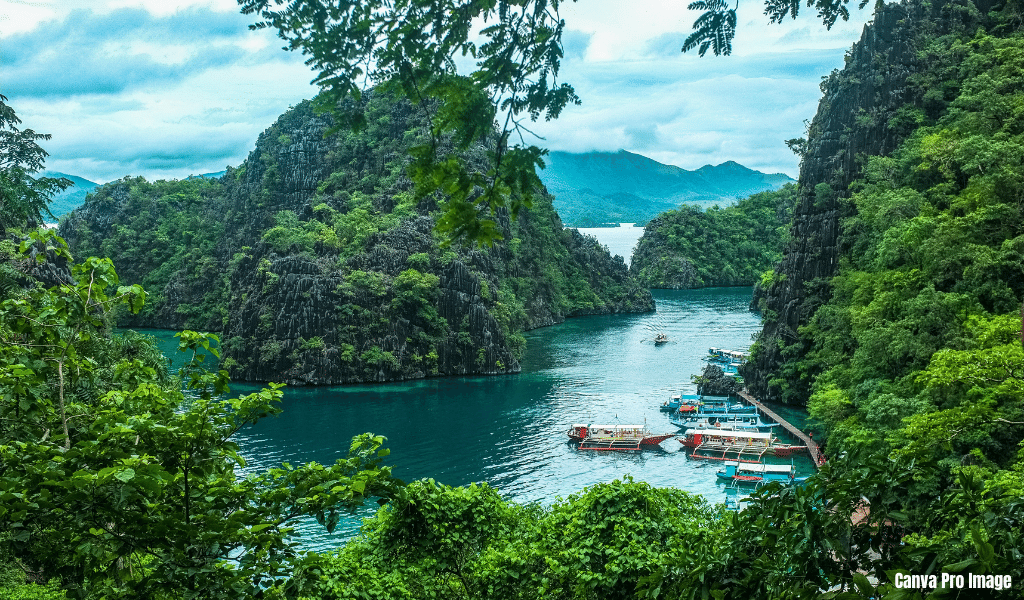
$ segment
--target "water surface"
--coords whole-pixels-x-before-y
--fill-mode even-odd
[[[606,247],[613,256],[622,256],[627,266],[630,264],[633,251],[644,232],[644,227],[637,227],[632,223],[620,223],[618,227],[582,228],[576,228],[580,233],[596,237]]]
[[[654,291],[658,311],[650,314],[585,317],[527,333],[528,349],[519,375],[443,378],[377,385],[359,385],[324,388],[286,387],[282,414],[241,432],[238,439],[250,470],[313,461],[329,464],[346,455],[352,436],[366,432],[387,436],[395,475],[407,481],[428,477],[453,486],[485,481],[511,501],[548,503],[592,485],[629,475],[657,486],[671,486],[698,493],[717,503],[725,500],[725,487],[716,481],[717,464],[689,460],[675,440],[664,441],[661,450],[627,453],[577,451],[567,443],[566,430],[571,423],[646,423],[653,431],[676,431],[657,407],[672,394],[693,391],[690,376],[700,372],[708,346],[745,349],[759,323],[758,315],[748,312],[749,289],[734,288],[680,291]],[[322,551],[337,546],[357,531],[362,517],[373,513],[369,508],[358,517],[345,520],[331,536],[313,523],[300,528],[305,547]],[[665,332],[671,341],[659,347],[651,342],[656,332]],[[234,383],[233,393],[246,393],[257,387]],[[809,472],[810,461],[798,458],[799,471]],[[174,345],[161,333],[166,351]]]

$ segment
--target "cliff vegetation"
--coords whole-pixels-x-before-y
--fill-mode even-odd
[[[360,106],[367,126],[358,132],[333,131],[334,120],[305,101],[283,116],[262,135],[247,161],[218,179],[149,182],[133,177],[99,187],[59,230],[77,254],[110,256],[126,280],[143,284],[152,296],[139,317],[125,316],[125,325],[213,330],[223,333],[225,364],[234,376],[246,380],[323,384],[396,380],[448,374],[517,372],[524,345],[523,330],[553,324],[575,315],[653,311],[653,299],[630,278],[623,262],[612,259],[595,240],[564,230],[548,196],[537,194],[532,206],[514,217],[502,208],[495,215],[504,240],[487,249],[451,245],[434,231],[447,199],[436,193],[421,198],[409,177],[409,146],[424,142],[425,122],[415,106],[374,94]],[[481,171],[490,167],[483,145],[462,155],[464,162]]]
[[[705,287],[753,285],[782,259],[782,251],[788,242],[789,227],[796,196],[796,185],[790,184],[777,191],[762,192],[740,200],[737,204],[723,208],[716,206],[703,210],[696,206],[687,205],[661,214],[648,224],[634,251],[629,270],[641,285],[651,288],[686,289]]]

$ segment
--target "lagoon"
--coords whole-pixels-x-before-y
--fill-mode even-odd
[[[352,436],[366,432],[387,436],[395,475],[407,481],[428,477],[453,486],[485,481],[509,500],[547,504],[594,484],[628,476],[658,486],[671,486],[701,494],[713,502],[723,502],[727,493],[714,474],[721,466],[689,459],[675,440],[664,441],[660,450],[631,453],[588,453],[569,446],[565,432],[572,422],[645,423],[654,431],[676,431],[658,406],[675,393],[692,391],[691,376],[700,372],[709,346],[746,350],[759,326],[759,315],[748,311],[750,292],[746,287],[679,291],[654,290],[657,313],[583,317],[527,333],[528,346],[520,375],[439,378],[384,384],[311,388],[286,387],[282,414],[239,433],[238,440],[249,471],[309,461],[332,463],[346,454]],[[332,535],[311,522],[299,528],[303,547],[312,550],[329,550],[356,533],[363,517],[373,514],[370,507],[361,514],[343,521]],[[156,331],[166,352],[172,348],[172,332]],[[657,347],[651,342],[656,332],[664,332],[671,342]],[[808,459],[797,458],[798,475],[813,470]],[[246,393],[258,387],[235,383],[233,393]]]

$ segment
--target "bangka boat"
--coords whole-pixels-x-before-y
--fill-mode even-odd
[[[790,483],[794,481],[795,473],[795,465],[773,465],[761,463],[752,464],[735,461],[724,462],[725,469],[717,472],[717,477],[723,480],[730,481],[740,484],[754,485],[776,481],[782,483]]]
[[[677,437],[676,433],[660,434],[653,433],[644,425],[595,425],[573,424],[567,433],[571,441],[578,442],[580,450],[640,450],[646,447],[654,447],[659,445],[667,439]]]
[[[689,416],[674,417],[669,420],[681,430],[696,429],[707,429],[769,432],[780,425],[776,423],[765,423],[756,415],[741,415],[705,416],[687,415]]]
[[[699,400],[699,396],[695,395],[686,395],[676,394],[671,397],[670,400],[662,404],[659,408],[660,411],[673,413],[678,411],[689,412],[696,412],[697,408],[695,403]]]
[[[716,460],[733,460],[741,462],[758,462],[769,451],[775,436],[768,432],[728,430],[716,429],[688,429],[679,440],[682,445],[693,450],[692,457]]]
[[[693,457],[717,460],[735,460],[741,462],[759,462],[764,455],[773,455],[779,457],[787,457],[806,450],[806,446],[779,443],[773,433],[741,429],[741,428],[716,427],[714,428],[688,429],[678,441],[686,447],[693,449]]]
[[[654,341],[654,345],[660,345],[668,342],[667,334],[660,333],[655,336]]]
[[[728,363],[735,362],[742,363],[746,361],[749,356],[749,353],[729,350],[712,347],[713,348],[709,348],[709,355],[704,359],[711,362]]]

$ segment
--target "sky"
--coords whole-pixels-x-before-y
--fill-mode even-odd
[[[249,31],[253,17],[240,14],[235,0],[0,0],[0,90],[28,128],[54,136],[42,146],[50,153],[46,168],[102,183],[130,175],[156,179],[181,178],[239,165],[253,148],[258,135],[291,106],[316,95],[313,74],[300,54],[285,51],[273,31]],[[738,29],[731,57],[713,57],[679,52],[698,12],[686,10],[687,2],[655,0],[581,0],[561,6],[566,28],[561,79],[573,85],[584,104],[568,107],[556,121],[535,123],[531,128],[544,139],[530,142],[550,149],[574,152],[626,150],[690,170],[731,160],[760,171],[797,175],[798,161],[783,140],[802,136],[820,98],[820,79],[843,64],[843,57],[870,18],[870,10],[854,11],[849,22],[839,22],[828,32],[810,12],[783,24],[769,25],[762,2],[743,0],[738,9]]]

